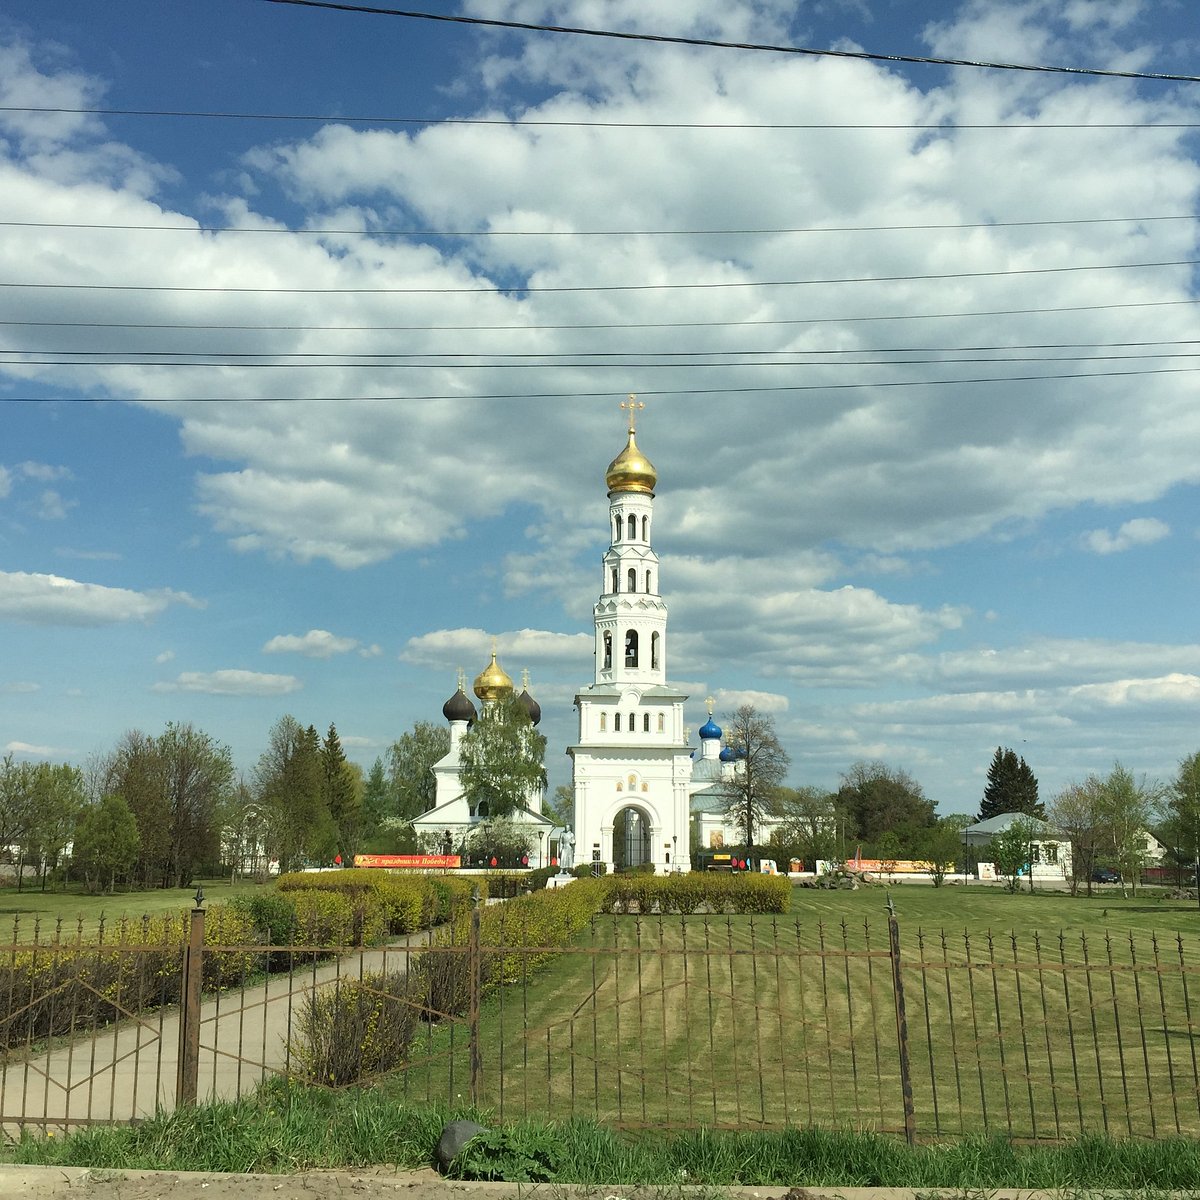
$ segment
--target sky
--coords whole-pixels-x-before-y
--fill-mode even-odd
[[[711,694],[718,717],[747,702],[770,714],[791,761],[788,783],[832,788],[854,761],[878,760],[911,773],[944,814],[976,811],[994,748],[1010,745],[1031,764],[1045,797],[1115,762],[1164,781],[1200,743],[1197,193],[1200,186],[1200,84],[684,46],[331,11],[253,0],[6,0],[0,26],[0,749],[19,759],[86,762],[130,731],[189,721],[225,745],[249,774],[281,715],[337,731],[363,767],[485,666],[493,637],[503,666],[541,702],[551,786],[568,782],[575,690],[593,679],[591,620],[608,535],[604,469],[624,443],[623,397],[643,399],[637,440],[659,471],[654,540],[668,617],[667,674],[686,691],[693,741]],[[896,0],[757,0],[723,7],[691,0],[429,0],[428,12],[779,46],[1157,73],[1193,73],[1200,38],[1188,0],[982,0],[914,5]]]

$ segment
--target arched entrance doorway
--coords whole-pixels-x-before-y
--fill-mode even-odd
[[[620,810],[615,817],[613,825],[613,849],[614,863],[617,869],[636,867],[652,861],[650,817],[639,807],[630,805]]]

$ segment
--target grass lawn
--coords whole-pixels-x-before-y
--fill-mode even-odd
[[[787,917],[599,917],[593,932],[543,972],[484,999],[477,1098],[504,1117],[591,1118],[635,1128],[698,1125],[768,1128],[794,1124],[904,1130],[895,993],[883,888],[853,892],[798,889]],[[1001,889],[932,888],[909,884],[892,889],[899,926],[914,1115],[921,1136],[988,1133],[1034,1140],[1067,1138],[1088,1133],[1153,1137],[1200,1134],[1200,912],[1191,904],[1142,897],[1009,894]],[[410,1097],[457,1103],[471,1096],[466,1031],[446,1023],[430,1031],[405,1079]]]
[[[15,940],[26,941],[32,938],[33,921],[40,921],[40,937],[44,940],[52,938],[57,921],[61,920],[63,937],[73,937],[82,922],[83,935],[87,937],[96,931],[102,915],[108,925],[124,917],[138,922],[145,915],[153,916],[192,908],[197,882],[203,887],[206,904],[224,902],[234,895],[253,894],[266,886],[248,881],[239,881],[232,885],[227,878],[197,880],[185,889],[160,889],[93,895],[73,886],[69,891],[40,891],[36,884],[28,884],[19,893],[15,886],[0,888],[0,945],[12,938],[15,927],[20,935]]]

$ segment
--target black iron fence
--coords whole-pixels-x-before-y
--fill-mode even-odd
[[[334,1082],[385,1070],[398,1096],[491,1108],[499,1118],[587,1116],[626,1127],[777,1127],[812,1124],[875,1128],[914,1140],[989,1131],[1019,1139],[1062,1140],[1092,1131],[1127,1137],[1200,1136],[1199,998],[1200,952],[1180,935],[1127,934],[991,935],[903,930],[893,912],[883,928],[720,914],[604,916],[569,948],[532,945],[515,928],[484,945],[475,914],[457,945],[408,944],[377,948],[245,945],[205,941],[205,913],[196,911],[183,944],[148,947],[120,937],[95,946],[55,933],[0,944],[0,1121],[8,1131],[133,1121],[178,1104],[244,1095],[274,1076]]]

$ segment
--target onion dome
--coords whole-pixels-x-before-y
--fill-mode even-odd
[[[442,709],[442,713],[446,720],[451,722],[462,721],[471,722],[477,719],[477,710],[465,693],[460,685],[453,696],[447,700]]]
[[[699,736],[702,740],[716,739],[720,739],[723,733],[722,729],[714,722],[710,713],[708,721],[698,730]]]
[[[539,724],[541,716],[541,709],[539,704],[530,694],[527,688],[524,688],[517,698],[522,707],[528,715],[531,722],[534,726]]]
[[[513,681],[498,663],[495,650],[492,650],[490,663],[475,679],[473,689],[476,696],[482,701],[492,701],[513,696]]]
[[[609,466],[606,475],[606,483],[609,492],[632,492],[653,495],[657,480],[657,474],[654,467],[637,446],[634,428],[629,428],[627,445]]]
[[[726,746],[720,752],[719,758],[721,762],[733,762],[738,758],[738,754],[732,747]]]

